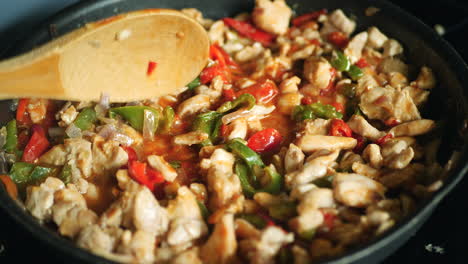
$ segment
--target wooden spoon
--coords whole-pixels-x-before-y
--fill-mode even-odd
[[[0,62],[0,99],[28,97],[81,101],[97,101],[103,93],[109,95],[111,102],[126,102],[152,98],[176,92],[198,76],[200,72],[206,65],[209,53],[209,40],[206,32],[200,24],[178,11],[166,9],[151,9],[132,12],[108,18],[85,26],[50,42],[28,53]],[[153,71],[149,70],[154,65],[153,61],[157,64]]]

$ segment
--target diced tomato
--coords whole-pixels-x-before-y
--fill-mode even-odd
[[[156,68],[157,67],[157,63],[153,61],[149,61],[147,69],[147,74],[148,76],[152,74]]]
[[[164,179],[161,173],[157,171],[147,167],[147,163],[136,161],[133,161],[129,162],[129,174],[132,178],[133,179],[139,183],[146,186],[147,187],[153,192],[155,189],[155,185],[164,182]]]
[[[355,64],[357,67],[362,68],[368,67],[369,65],[365,58],[363,57],[359,59]]]
[[[228,78],[228,73],[226,72],[226,68],[221,66],[220,64],[217,64],[206,68],[201,72],[200,76],[200,80],[202,84],[206,84],[210,82],[211,82],[214,77],[219,76],[223,79],[224,83],[229,83]]]
[[[391,127],[393,127],[400,124],[401,122],[395,118],[390,118],[386,120],[384,121],[386,122],[384,122],[386,126]]]
[[[354,153],[356,153],[360,154],[363,150],[365,146],[365,142],[363,137],[357,134],[353,133],[352,132],[352,137],[356,139],[357,141],[357,143],[354,149],[353,150]]]
[[[331,32],[327,37],[328,41],[340,48],[344,48],[348,43],[348,38],[344,33],[337,31],[335,32]]]
[[[262,153],[270,151],[275,149],[280,146],[281,143],[283,138],[282,136],[276,129],[272,128],[267,128],[256,133],[249,138],[247,142],[247,146],[251,148],[253,150],[259,153]]]
[[[224,89],[223,92],[223,96],[225,101],[231,101],[235,99],[236,99],[236,95],[233,89]]]
[[[19,99],[17,109],[16,116],[16,120],[17,120],[19,124],[31,124],[31,121],[27,113],[27,106],[29,103],[29,99]]]
[[[322,212],[324,219],[324,224],[328,229],[329,230],[333,229],[335,220],[336,220],[336,215],[332,213],[328,212],[326,212],[322,211]]]
[[[292,20],[292,24],[296,27],[298,27],[307,22],[307,21],[314,20],[318,19],[319,16],[327,13],[327,11],[326,9],[322,9],[317,11],[305,14],[302,15],[297,17]]]
[[[139,160],[138,159],[137,153],[136,152],[132,147],[126,146],[122,146],[123,149],[127,152],[128,156],[128,162],[135,161]]]
[[[389,140],[393,138],[393,134],[389,133],[384,136],[378,139],[377,139],[375,143],[381,146],[383,145]]]
[[[32,128],[33,133],[29,141],[24,150],[22,158],[22,161],[31,163],[35,161],[37,159],[46,151],[49,146],[49,142],[45,134],[44,128],[39,125],[33,125]]]
[[[257,83],[250,86],[246,88],[240,90],[237,94],[237,96],[241,95],[242,94],[248,93],[252,95],[256,98],[257,102],[261,104],[265,104],[269,102],[275,98],[279,93],[279,91],[274,82],[268,79],[265,79],[267,80],[257,82]]]
[[[21,129],[18,134],[18,148],[20,149],[24,149],[26,146],[29,140],[30,135],[29,131],[30,133],[29,129]]]
[[[249,38],[255,41],[259,42],[265,46],[267,46],[271,45],[275,37],[275,36],[271,34],[257,28],[250,23],[245,21],[241,21],[231,18],[222,18],[223,22],[228,26],[232,28],[245,37]]]
[[[343,114],[345,113],[345,111],[344,107],[341,103],[335,102],[331,103],[331,105],[339,112]]]
[[[350,128],[343,120],[339,119],[333,119],[331,123],[331,125],[329,133],[332,136],[351,137],[352,135],[352,131]]]
[[[315,101],[311,98],[313,97],[308,96],[304,96],[301,100],[301,104],[304,105],[308,105],[313,103]]]

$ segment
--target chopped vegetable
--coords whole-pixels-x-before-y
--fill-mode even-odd
[[[327,11],[326,9],[323,9],[309,13],[301,15],[297,17],[292,20],[292,24],[296,27],[298,27],[304,24],[309,21],[318,19],[320,16],[327,13]]]
[[[242,35],[253,40],[261,43],[262,45],[267,46],[271,45],[275,37],[275,36],[271,34],[261,30],[255,27],[250,23],[249,22],[241,21],[231,18],[222,18],[223,22],[228,26],[232,28]]]
[[[211,111],[198,115],[193,122],[192,129],[194,131],[200,131],[206,133],[211,137],[202,143],[203,146],[210,145],[212,145],[213,135],[217,138],[217,129],[216,131],[217,124],[221,118],[222,114],[218,112],[214,111]]]
[[[255,188],[254,188],[250,182],[249,177],[249,171],[248,166],[243,162],[239,162],[239,161],[235,163],[235,172],[236,174],[239,178],[241,185],[243,193],[246,197],[251,198],[253,197],[256,192]]]
[[[263,217],[258,214],[254,214],[242,213],[243,214],[238,214],[236,217],[244,220],[248,222],[254,226],[256,228],[261,230],[267,226],[267,222]]]
[[[334,119],[331,121],[331,125],[329,134],[332,136],[351,137],[352,135],[352,131],[351,129],[343,120],[339,119]]]
[[[353,133],[352,136],[354,138],[357,140],[357,143],[353,150],[354,153],[361,153],[363,150],[365,146],[365,142],[366,144],[364,137],[363,137],[358,134]]]
[[[335,107],[331,105],[325,105],[318,102],[312,104],[306,105],[302,105],[296,106],[293,110],[292,116],[293,120],[298,121],[302,121],[308,119],[320,118],[329,119],[333,118],[337,119],[341,119],[343,116],[343,114],[337,111]]]
[[[345,84],[340,87],[340,93],[349,98],[354,98],[356,93],[356,86],[354,84],[348,83],[350,84]]]
[[[237,96],[239,96],[246,93],[253,95],[258,103],[263,104],[265,104],[273,100],[279,93],[279,91],[274,82],[268,79],[267,79],[260,81],[246,88],[240,90],[237,94]]]
[[[357,66],[356,65],[352,65],[347,72],[351,79],[355,81],[362,77],[364,74],[362,70]]]
[[[292,114],[292,119],[299,122],[305,120],[310,119],[314,119],[315,117],[315,116],[311,108],[304,105],[299,105],[294,108]]]
[[[332,188],[333,175],[329,176],[322,177],[317,179],[312,182],[314,184],[318,187],[323,188]]]
[[[262,168],[265,166],[259,155],[245,144],[243,143],[241,139],[236,138],[231,140],[226,144],[226,148],[244,161],[252,171],[255,166],[257,166]]]
[[[223,97],[225,101],[231,101],[236,99],[236,95],[233,89],[224,89],[223,92]]]
[[[11,120],[11,121],[7,123],[6,128],[7,134],[5,143],[3,147],[6,152],[9,153],[15,154],[18,150],[18,134],[17,129],[16,120]]]
[[[153,111],[148,110],[144,110],[144,116],[142,133],[144,141],[145,140],[154,140],[154,135],[158,127],[158,120],[156,120],[156,117]]]
[[[129,163],[129,169],[128,167],[129,174],[132,178],[133,179],[139,183],[148,187],[151,191],[155,191],[155,188],[157,184],[164,182],[164,178],[161,173],[148,167],[147,163],[136,161],[132,161],[130,162]]]
[[[239,106],[243,106],[247,108],[247,109],[251,109],[254,105],[255,107],[256,100],[254,96],[250,94],[241,94],[238,98],[232,101],[225,102],[225,103],[220,106],[216,111],[220,113],[223,113],[237,109]]]
[[[384,136],[378,139],[377,139],[375,143],[381,146],[383,145],[389,140],[393,138],[393,134],[389,133]]]
[[[356,66],[360,68],[364,68],[369,66],[369,64],[364,57],[361,57],[355,64]]]
[[[146,106],[122,106],[124,107],[111,108],[109,111],[111,119],[115,117],[115,115],[119,115],[124,119],[129,122],[130,125],[137,130],[141,132],[143,128],[144,116],[144,111],[147,110],[152,111],[157,121],[159,120],[159,111],[154,108]]]
[[[12,181],[17,185],[18,189],[23,190],[27,185],[36,184],[40,182],[47,177],[52,175],[54,173],[54,169],[52,168],[37,166],[33,164],[24,162],[17,162],[13,164],[10,170],[9,175]]]
[[[148,76],[152,74],[156,68],[157,67],[157,63],[153,61],[150,61],[148,64],[147,70],[147,74]]]
[[[179,161],[172,161],[168,163],[175,169],[177,169],[181,168],[181,162]]]
[[[16,185],[11,179],[8,175],[0,175],[0,180],[5,186],[7,192],[12,199],[17,199],[18,195],[18,190]]]
[[[275,219],[283,221],[286,221],[297,215],[297,209],[296,211],[297,204],[293,202],[289,201],[286,201],[279,203],[268,207],[268,211],[270,216]]]
[[[71,182],[71,177],[72,175],[71,170],[71,166],[69,164],[65,164],[67,165],[64,165],[58,177],[60,179],[65,183],[63,184],[67,184]]]
[[[202,216],[205,220],[209,218],[210,213],[208,209],[205,205],[205,204],[198,200],[197,199],[197,203],[200,209],[201,214]]]
[[[253,150],[258,153],[261,153],[271,151],[278,148],[282,141],[282,137],[281,135],[276,129],[272,128],[268,128],[263,130],[256,133],[249,138],[247,142],[247,146]]]
[[[328,41],[333,44],[340,48],[344,48],[348,43],[348,38],[344,33],[337,31],[335,32],[331,32],[327,37]]]
[[[97,121],[97,115],[95,110],[91,108],[84,108],[78,115],[74,121],[74,125],[83,131],[91,128],[93,124]]]
[[[308,241],[313,241],[311,240],[315,237],[316,231],[315,229],[309,229],[311,230],[304,231],[299,234],[299,236],[300,238],[305,240]]]
[[[160,126],[161,128],[161,132],[164,133],[169,133],[171,129],[174,122],[175,117],[175,113],[173,108],[170,106],[166,106],[163,110],[161,122]]]
[[[16,112],[16,120],[17,120],[19,124],[26,124],[31,122],[27,112],[27,106],[29,103],[29,99],[20,99],[18,102],[18,104]]]
[[[187,86],[189,90],[192,90],[201,85],[200,77],[196,77],[195,79],[190,82]]]
[[[200,75],[200,80],[202,84],[206,84],[212,81],[212,79],[216,77],[217,76],[221,76],[222,80],[223,78],[224,83],[229,83],[228,73],[226,69],[226,68],[219,64],[215,64],[215,65],[208,67],[205,68]]]
[[[27,162],[33,162],[37,159],[46,151],[49,146],[49,142],[47,138],[44,130],[42,126],[37,125],[33,125],[32,130],[33,132],[31,137],[23,152],[22,161]]]
[[[334,58],[331,61],[331,65],[336,69],[340,71],[348,71],[350,68],[351,64],[349,60],[344,54],[344,53],[340,51],[336,51],[334,54]]]

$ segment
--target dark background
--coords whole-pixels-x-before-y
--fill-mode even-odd
[[[465,179],[444,199],[424,226],[400,249],[383,263],[468,263],[468,201],[466,193],[468,189],[468,179]],[[467,62],[468,60],[468,0],[429,0],[425,1],[413,0],[392,0],[397,4],[416,16],[432,27],[436,24],[444,26],[446,33],[443,37],[451,43]],[[41,21],[66,6],[79,1],[80,0],[0,0],[0,57],[5,55],[5,50],[24,37],[26,32],[31,31]],[[18,229],[5,213],[0,211],[0,263],[29,263],[33,261],[37,263],[70,263],[70,261],[61,260],[53,254],[51,249],[46,248],[28,234]],[[443,248],[444,253],[430,252],[425,247],[430,244]]]

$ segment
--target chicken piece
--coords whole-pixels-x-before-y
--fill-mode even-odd
[[[365,92],[379,86],[378,82],[376,80],[373,76],[369,74],[366,74],[360,78],[357,83],[356,88],[356,95],[359,96]]]
[[[208,230],[203,218],[195,196],[186,186],[178,188],[176,199],[169,201],[169,204],[167,208],[170,218],[170,223],[166,241],[171,246],[189,246],[197,239],[207,234]]]
[[[78,205],[77,203],[71,202],[59,201],[52,207],[53,213],[53,218],[55,222],[59,228],[59,232],[61,235],[73,238],[84,228],[88,226],[96,223],[98,219],[97,215],[92,211],[86,208],[86,206]]]
[[[333,182],[333,186],[334,198],[338,201],[348,206],[353,207],[365,207],[376,201],[384,196],[386,189],[383,185],[367,177],[357,174],[338,173],[334,175]]]
[[[301,149],[292,143],[291,143],[285,155],[284,160],[284,166],[286,173],[289,173],[302,169],[305,156]]]
[[[360,155],[356,154],[352,151],[348,150],[343,155],[340,162],[339,163],[339,167],[341,170],[350,171],[354,163],[364,163],[364,161]]]
[[[235,224],[236,238],[239,240],[249,238],[257,238],[257,239],[261,237],[261,231],[257,229],[249,222],[241,218],[237,218],[236,220],[235,218]]]
[[[196,114],[208,109],[210,105],[210,97],[206,95],[202,94],[198,94],[186,100],[179,105],[178,110],[178,114],[182,119],[185,118],[193,116]]]
[[[175,136],[173,140],[174,144],[181,145],[188,145],[190,146],[195,144],[199,144],[209,138],[209,136],[207,133],[199,131],[194,131],[183,134],[182,134]]]
[[[92,169],[92,164],[93,160],[91,148],[91,143],[83,139],[79,138],[75,138],[71,139],[65,139],[63,144],[57,145],[44,154],[39,158],[39,162],[45,164],[58,166],[62,166],[68,163],[71,167],[72,177],[71,182],[73,183],[77,181],[81,178],[87,178],[91,175]]]
[[[320,135],[324,136],[328,135],[330,129],[331,121],[332,120],[327,120],[319,118],[315,118],[317,119],[312,119],[306,120],[304,121],[299,129],[299,134],[304,135]]]
[[[362,55],[362,51],[368,39],[368,33],[366,32],[361,32],[353,37],[349,42],[347,46],[344,50],[344,54],[348,57],[351,63],[353,64],[358,61],[361,57]]]
[[[64,109],[63,109],[58,113],[60,121],[58,122],[59,126],[63,127],[67,127],[69,125],[75,120],[79,113],[73,105],[69,104],[69,106]]]
[[[274,258],[282,246],[293,242],[294,238],[294,234],[284,232],[281,228],[274,226],[269,226],[263,230],[259,238],[255,238],[247,239],[240,241],[239,245],[241,253],[253,264],[266,264],[275,263]]]
[[[376,169],[380,169],[383,163],[383,158],[381,154],[380,147],[379,145],[375,144],[369,144],[364,150],[362,154],[363,158],[367,161],[368,161],[371,166]]]
[[[92,149],[92,154],[93,158],[92,162],[93,166],[93,172],[97,175],[102,175],[106,173],[110,174],[114,174],[117,170],[128,162],[128,154],[124,149],[120,147],[118,142],[112,140],[106,141],[100,136],[96,136],[94,139]]]
[[[365,176],[372,179],[376,179],[380,174],[380,171],[366,164],[361,163],[359,162],[355,162],[357,163],[353,163],[351,168],[354,173]]]
[[[280,92],[284,94],[293,93],[297,93],[298,91],[298,85],[300,84],[301,80],[300,78],[296,76],[293,76],[284,80],[283,80],[279,86]]]
[[[406,167],[410,163],[414,156],[414,152],[412,148],[403,140],[391,140],[386,142],[383,146],[381,151],[383,159],[384,165],[389,168],[396,169],[402,169]]]
[[[380,31],[377,27],[371,27],[366,31],[368,32],[368,36],[367,45],[372,48],[379,49],[383,47],[384,43],[388,40],[387,36]]]
[[[421,69],[419,74],[416,80],[415,81],[416,87],[422,89],[429,89],[429,90],[435,87],[436,85],[436,80],[432,70],[429,67],[423,66]]]
[[[117,252],[121,254],[129,255],[133,256],[133,263],[153,263],[155,258],[154,253],[156,241],[156,237],[152,233],[148,233],[141,230],[138,230],[132,234],[128,232],[129,237],[121,240],[121,242],[117,248]]]
[[[294,108],[295,107],[301,104],[302,95],[300,93],[296,92],[292,92],[290,93],[284,93],[279,96],[277,105],[280,112],[287,115],[291,114]]]
[[[302,169],[291,172],[285,175],[285,182],[286,186],[290,189],[295,186],[309,183],[316,179],[320,178],[326,175],[329,166],[335,161],[339,154],[339,150],[332,151],[324,149],[325,150],[318,151],[308,158]]]
[[[199,251],[197,247],[194,247],[189,250],[183,252],[178,255],[172,259],[170,263],[173,264],[203,264],[203,263],[199,256]]]
[[[210,194],[209,199],[209,208],[214,211],[219,209],[226,208],[233,202],[240,205],[233,209],[236,211],[231,213],[242,211],[241,201],[235,198],[242,196],[242,190],[238,176],[233,171],[233,167],[235,160],[234,155],[222,149],[216,149],[211,156],[209,160],[205,159],[208,164],[201,167],[207,170],[207,186]]]
[[[383,56],[384,58],[391,57],[398,55],[402,53],[403,53],[403,48],[402,46],[397,40],[393,39],[388,39],[383,45]]]
[[[151,155],[147,157],[148,163],[150,166],[160,172],[166,181],[172,182],[177,177],[177,173],[175,169],[161,156],[153,155]]]
[[[240,119],[237,119],[230,124],[228,126],[228,131],[230,131],[227,137],[227,140],[230,140],[236,138],[240,138],[245,139],[247,135],[247,131],[248,129],[246,120],[242,118],[238,118]]]
[[[254,45],[244,47],[244,49],[239,50],[234,56],[235,60],[241,63],[243,63],[257,59],[263,54],[264,50],[263,46],[259,43],[257,42],[253,44]]]
[[[408,76],[409,68],[408,70],[408,65],[403,62],[399,59],[393,57],[384,58],[377,68],[379,72],[389,74],[387,73],[398,72],[404,75],[404,76]]]
[[[406,182],[411,182],[417,175],[421,175],[425,169],[424,165],[417,163],[412,163],[402,169],[394,170],[388,172],[382,175],[379,180],[383,185],[389,188],[398,188]]]
[[[57,178],[52,177],[48,177],[40,186],[31,186],[27,188],[27,197],[25,202],[25,206],[28,211],[41,222],[50,220],[52,216],[52,208],[54,201],[54,193],[59,190],[66,188],[63,182]]]
[[[235,232],[234,221],[234,216],[231,214],[226,214],[221,218],[220,222],[216,223],[214,230],[209,238],[206,243],[202,246],[200,251],[200,255],[204,263],[211,264],[209,263],[215,264],[232,263],[236,256],[237,244]]]
[[[323,58],[311,57],[305,61],[303,75],[315,88],[320,89],[326,89],[328,86],[332,78],[332,72],[331,74],[332,67],[328,61]]]
[[[207,96],[210,97],[210,103],[214,103],[216,101],[221,97],[224,86],[225,86],[224,81],[222,77],[218,75],[213,78],[209,87],[205,85],[201,85],[195,88],[196,93],[198,94],[202,94]]]
[[[281,35],[286,33],[288,29],[292,11],[285,2],[284,0],[256,0],[256,5],[253,11],[252,16],[253,21],[257,27],[262,29],[267,32],[274,34]]]
[[[291,60],[295,61],[299,60],[306,59],[314,54],[314,50],[315,52],[317,48],[317,46],[313,44],[309,44],[311,45],[307,45],[302,48],[298,50],[293,52],[290,56]]]
[[[331,189],[323,188],[313,188],[302,196],[301,200],[297,208],[298,216],[290,220],[288,224],[297,233],[302,233],[316,228],[323,224],[324,218],[322,212],[317,209],[324,208],[331,208],[335,206],[335,202],[333,197],[333,193]]]
[[[368,122],[365,118],[360,115],[353,115],[348,121],[347,123],[353,132],[362,136],[370,139],[373,141],[375,141],[380,138],[386,135],[386,133],[378,130],[370,124]]]
[[[49,102],[47,99],[34,98],[30,98],[28,102],[26,109],[32,122],[35,124],[38,124],[42,122],[46,117],[47,111],[47,109]]]
[[[416,120],[421,118],[418,110],[416,106],[409,95],[408,91],[398,91],[388,86],[386,87],[377,87],[362,94],[361,97],[360,108],[369,119],[378,119],[384,121],[392,117],[403,122]]]
[[[224,44],[225,38],[224,40],[225,27],[224,22],[221,20],[219,20],[214,23],[211,26],[208,32],[208,36],[210,40],[211,43],[220,45],[220,46]]]
[[[430,92],[426,90],[411,86],[408,86],[404,88],[403,91],[407,91],[415,104],[418,107],[425,103],[428,99]]]
[[[76,241],[78,247],[87,249],[96,254],[101,255],[111,252],[115,246],[116,242],[117,242],[115,237],[113,237],[102,229],[102,228],[95,224],[91,225],[85,227],[80,233]]]
[[[304,152],[308,153],[319,150],[328,150],[332,151],[335,150],[348,149],[352,149],[357,145],[357,140],[353,138],[349,137],[330,136],[312,135],[306,134],[297,139],[295,144]]]
[[[347,36],[349,36],[354,30],[356,26],[356,22],[350,19],[345,15],[341,9],[336,9],[336,10],[329,14],[327,19],[324,24],[320,32],[322,36],[323,35],[326,36],[330,33],[337,31],[339,31],[343,33]]]
[[[433,129],[435,128],[435,123],[433,120],[425,119],[420,119],[422,120],[417,120],[404,123],[396,126],[392,128],[389,132],[393,134],[394,137],[407,136],[416,136],[425,134],[429,132]]]
[[[387,74],[387,77],[389,85],[399,90],[408,85],[408,79],[402,73],[398,72],[391,72]]]

